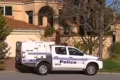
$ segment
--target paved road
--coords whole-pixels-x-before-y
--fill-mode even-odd
[[[3,73],[0,73],[0,80],[120,80],[120,75],[116,75],[104,74],[98,74],[94,76],[88,76],[81,74],[61,74],[63,73],[59,74],[50,74],[46,76],[41,76],[30,73],[23,73],[9,72],[5,73],[7,72]]]

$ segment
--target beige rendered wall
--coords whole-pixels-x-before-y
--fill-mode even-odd
[[[113,26],[115,27],[116,35],[116,41],[119,42],[120,42],[120,24],[115,25],[117,26]]]
[[[24,9],[23,5],[13,5],[13,15],[14,19],[19,20],[25,21],[24,20]]]
[[[23,4],[11,3],[0,3],[0,6],[12,6],[13,11],[13,15],[11,16],[9,16],[17,20],[23,20],[24,22],[24,14],[23,13],[24,9]]]
[[[24,21],[28,23],[28,13],[27,15],[26,11],[33,11],[33,13],[35,9],[34,4],[35,3],[26,3],[28,4],[24,4],[24,13],[23,11],[24,17]],[[34,21],[34,20],[33,19],[33,21]],[[34,25],[34,22],[33,23]]]
[[[116,41],[119,42],[120,42],[120,24],[115,24],[117,25],[111,25],[111,30],[116,32]]]
[[[11,3],[13,2],[9,3],[0,3],[0,6],[12,6],[13,8],[13,15],[11,16],[9,16],[17,20],[21,20],[27,22],[28,24],[28,16],[26,12],[24,11],[28,11],[33,10],[34,12],[34,16],[33,14],[34,18],[33,22],[34,20],[33,24],[38,25],[38,15],[39,11],[42,7],[46,6],[46,5],[51,7],[51,9],[52,7],[56,15],[58,15],[58,11],[59,7],[58,3],[51,3],[51,2],[47,4],[45,3],[47,2],[43,2],[39,1],[37,2],[30,2],[25,4],[21,3],[13,3],[15,2]]]
[[[16,42],[17,41],[26,41],[31,40],[40,41],[44,41],[39,32],[13,32],[7,37],[6,41],[8,44],[10,48],[11,46],[10,52],[9,50],[8,55],[10,53],[9,57],[10,56],[11,57],[15,57],[15,50],[16,46],[15,48]],[[105,59],[109,57],[109,53],[108,49],[111,44],[111,37],[110,37],[106,38],[106,40],[104,42],[103,49],[104,47],[103,52],[103,58]],[[82,41],[80,37],[76,36],[77,37],[68,37],[70,38],[66,41],[69,45],[73,45],[75,42]],[[46,38],[45,42],[46,41],[54,41],[54,38],[52,37],[50,38]],[[96,55],[97,55],[98,48],[97,50],[97,48],[93,50],[95,56]],[[63,39],[61,36],[62,40],[64,40],[64,36]]]
[[[10,54],[9,57],[15,57],[15,50],[16,46],[14,45],[16,45],[16,41],[24,41],[33,40],[40,41],[40,37],[39,33],[35,32],[37,33],[31,32],[13,32],[7,37],[6,41],[8,44],[10,48],[11,46],[11,48],[8,53],[7,55]]]
[[[33,24],[38,25],[38,14],[40,9],[45,6],[50,6],[52,9],[53,7],[53,9],[56,15],[57,13],[58,15],[58,6],[59,8],[58,3],[52,3],[46,4],[46,1],[43,2],[39,1],[37,2],[31,2],[24,4],[23,10],[24,10],[23,14],[25,15],[23,17],[25,18],[23,20],[26,22],[28,22],[28,16],[25,11],[28,11],[33,10],[34,12],[34,19],[33,22],[34,20]],[[41,26],[43,26],[42,24]],[[47,24],[46,23],[46,25],[47,25]]]
[[[34,10],[34,3],[29,4],[17,3],[13,3],[15,2],[11,3],[13,2],[9,3],[0,3],[0,6],[12,6],[13,11],[13,15],[8,17],[11,17],[17,20],[21,20],[27,22],[28,24],[28,16],[26,12],[24,11]]]
[[[35,8],[34,13],[34,24],[37,25],[38,25],[38,14],[41,8],[45,6],[51,6],[49,7],[53,8],[55,14],[58,14],[58,4],[56,3],[51,3],[47,4],[44,2],[37,2],[33,4],[35,5],[34,8]]]
[[[34,4],[35,6],[35,4],[31,2],[32,3],[28,3],[24,5],[24,10],[26,11],[30,11],[35,9]]]

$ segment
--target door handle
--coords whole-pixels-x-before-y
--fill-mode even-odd
[[[72,58],[74,57],[70,57],[68,58]]]

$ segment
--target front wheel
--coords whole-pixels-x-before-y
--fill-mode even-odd
[[[97,65],[93,64],[88,64],[88,65],[85,70],[85,73],[88,75],[94,75],[98,72],[98,68]]]
[[[48,64],[44,63],[41,63],[36,67],[36,71],[38,75],[47,75],[49,71],[49,67]]]

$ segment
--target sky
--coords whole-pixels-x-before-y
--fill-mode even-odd
[[[108,5],[112,3],[114,1],[112,0],[107,0],[107,3]]]
[[[120,2],[120,0],[107,0],[107,4],[109,4],[113,2],[113,1]]]

